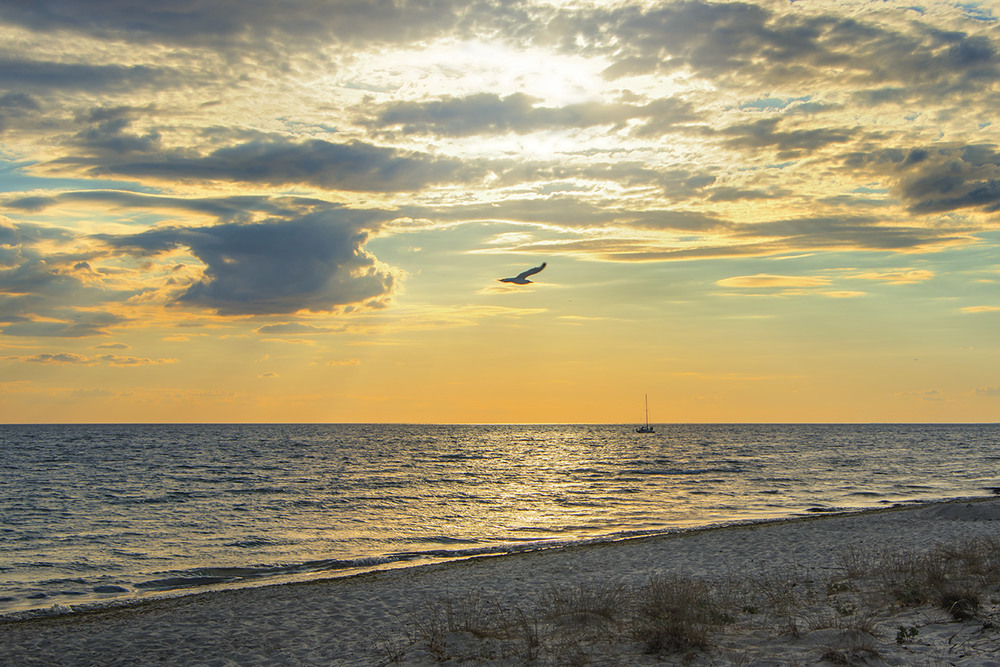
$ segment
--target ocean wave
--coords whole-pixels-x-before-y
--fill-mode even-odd
[[[623,470],[618,473],[619,476],[639,475],[644,476],[704,475],[709,474],[737,474],[743,472],[743,467],[726,467],[722,468],[632,468]]]
[[[136,589],[164,591],[209,586],[217,584],[227,584],[275,578],[288,575],[312,574],[342,570],[347,570],[385,564],[399,559],[394,555],[379,557],[364,557],[352,559],[327,559],[313,560],[299,563],[248,567],[213,567],[199,568],[183,571],[163,573],[165,576],[140,582],[134,585]]]
[[[479,540],[467,538],[463,538],[440,535],[430,535],[432,536],[410,538],[408,541],[415,543],[459,544],[474,544],[479,542]]]
[[[282,541],[265,537],[251,537],[249,538],[243,539],[225,543],[223,546],[241,548],[252,548],[266,546],[272,546],[283,543]]]

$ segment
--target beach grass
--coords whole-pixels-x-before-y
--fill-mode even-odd
[[[886,661],[920,664],[921,649],[944,639],[951,642],[954,658],[961,663],[962,651],[987,642],[1000,652],[1000,537],[938,545],[923,553],[847,548],[838,559],[839,565],[823,578],[812,576],[807,568],[786,567],[746,578],[733,573],[723,578],[705,579],[654,573],[643,584],[599,583],[521,591],[514,607],[481,595],[447,596],[410,612],[404,620],[410,645],[392,655],[384,654],[386,663],[440,662],[475,664],[750,664],[766,658],[805,664],[871,665]]]

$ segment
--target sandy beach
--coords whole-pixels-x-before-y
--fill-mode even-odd
[[[987,498],[697,530],[659,537],[585,545],[378,572],[322,581],[207,593],[116,608],[0,623],[0,663],[7,665],[122,665],[126,664],[297,665],[459,664],[818,664],[1000,664],[1000,619],[996,575],[978,574],[975,609],[961,615],[933,600],[895,596],[884,564],[930,552],[960,554],[974,542],[995,547],[1000,536],[1000,498]],[[709,581],[729,607],[716,606],[718,621],[697,621],[711,631],[704,641],[669,641],[655,646],[635,632],[636,619],[601,610],[600,599],[617,604],[637,590],[648,590],[651,581],[675,587]],[[522,636],[490,624],[495,616],[521,619]]]

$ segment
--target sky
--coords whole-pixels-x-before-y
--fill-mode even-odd
[[[1000,415],[1000,129],[1000,3],[932,1],[673,2],[574,0],[194,0],[160,3],[119,0],[0,0],[0,422],[209,422],[622,423],[642,421],[646,394],[652,422],[994,422]],[[526,286],[497,282],[544,262]]]

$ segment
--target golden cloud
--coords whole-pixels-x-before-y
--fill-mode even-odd
[[[791,276],[767,274],[762,273],[748,276],[737,276],[716,281],[718,285],[726,287],[751,288],[768,288],[772,287],[791,288],[820,287],[831,284],[830,278],[818,276],[813,277],[807,276]]]

